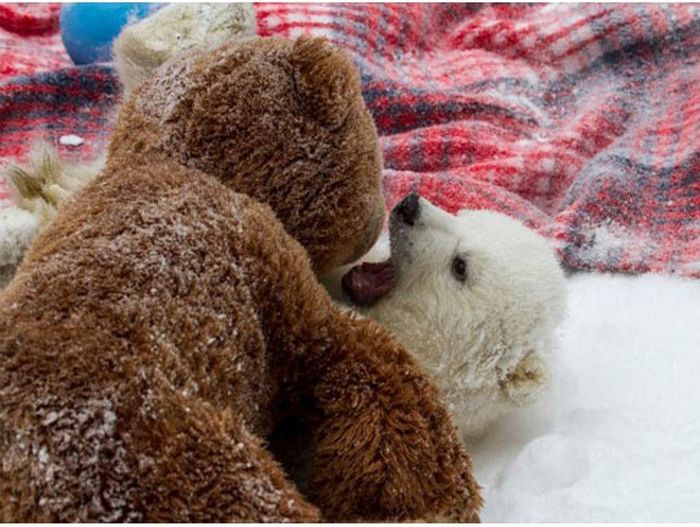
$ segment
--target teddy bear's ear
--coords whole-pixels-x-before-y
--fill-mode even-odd
[[[293,48],[290,60],[296,69],[295,78],[298,89],[312,100],[320,120],[326,124],[336,126],[342,123],[346,116],[352,103],[360,94],[361,89],[358,75],[354,66],[346,55],[340,51],[333,48],[322,38],[312,38],[303,36],[296,41]]]

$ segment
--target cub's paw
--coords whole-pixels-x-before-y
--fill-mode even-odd
[[[315,389],[315,397],[324,415],[315,432],[315,447],[311,480],[312,493],[326,519],[332,521],[476,521],[482,503],[479,487],[474,478],[471,462],[436,389],[406,354],[394,354],[394,360],[380,363],[374,356],[361,360],[345,361],[333,367]]]

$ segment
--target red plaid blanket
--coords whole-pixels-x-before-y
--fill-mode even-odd
[[[86,141],[80,148],[60,147],[60,154],[67,159],[89,158],[105,144],[109,130],[109,119],[118,96],[118,84],[109,66],[98,66],[83,68],[74,67],[63,46],[59,32],[59,4],[0,4],[0,166],[4,166],[11,160],[22,160],[35,140],[43,139],[57,144],[61,136],[71,134],[81,137]],[[6,182],[0,179],[0,208],[9,205],[10,199]]]
[[[355,4],[257,4],[258,30],[262,36],[322,35],[350,53],[361,72],[365,98],[376,121],[384,150],[386,196],[389,207],[411,189],[452,212],[461,208],[490,208],[515,216],[553,240],[564,262],[576,268],[638,272],[655,271],[700,277],[700,8],[688,4],[662,5],[559,4],[555,5]],[[21,155],[32,136],[76,133],[89,139],[87,145],[104,140],[109,111],[116,98],[116,86],[106,66],[81,70],[74,68],[5,82],[0,88],[0,156]]]

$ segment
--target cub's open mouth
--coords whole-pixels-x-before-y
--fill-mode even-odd
[[[383,262],[372,263],[366,262],[353,267],[342,277],[342,287],[345,292],[355,304],[362,306],[370,305],[378,300],[392,290],[395,284],[395,280],[394,267],[390,259]]]

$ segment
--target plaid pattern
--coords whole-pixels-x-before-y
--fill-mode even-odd
[[[258,22],[261,35],[321,35],[349,51],[362,72],[365,98],[376,120],[384,150],[386,195],[389,207],[412,189],[451,212],[465,207],[495,209],[517,217],[555,242],[564,261],[575,267],[638,272],[661,271],[700,277],[700,32],[700,10],[696,6],[570,4],[548,5],[264,5],[258,7]]]
[[[106,143],[110,120],[118,95],[118,83],[109,66],[74,67],[64,48],[58,31],[60,6],[56,4],[0,4],[0,165],[5,166],[9,160],[23,160],[34,141],[42,139],[56,144],[62,157],[69,159],[89,159]],[[59,146],[59,137],[69,134],[77,135],[85,139],[85,144],[78,148]],[[11,204],[6,181],[0,181],[0,209]]]
[[[51,70],[66,66],[71,64],[62,45],[58,31],[59,25],[58,17],[60,5],[55,4],[39,5],[21,4],[0,4],[0,80],[19,75],[30,75],[41,70]]]
[[[654,271],[700,277],[700,89],[700,8],[689,4],[661,5],[562,4],[545,5],[257,4],[258,30],[262,36],[320,35],[348,51],[361,71],[364,95],[379,129],[386,167],[384,185],[389,208],[412,189],[446,209],[489,208],[515,216],[553,241],[564,262],[576,268],[635,272]],[[0,156],[21,155],[30,138],[47,133],[53,137],[81,129],[92,140],[102,138],[117,89],[106,67],[81,70],[75,68],[29,79],[15,80],[0,86],[0,148],[6,148],[5,137],[13,137],[15,151],[0,150]],[[57,88],[48,103],[41,90],[52,83]],[[22,82],[34,86],[31,96],[21,90]],[[53,108],[53,100],[69,101],[60,109]],[[8,107],[15,117],[5,117]],[[20,104],[21,97],[33,99]]]

